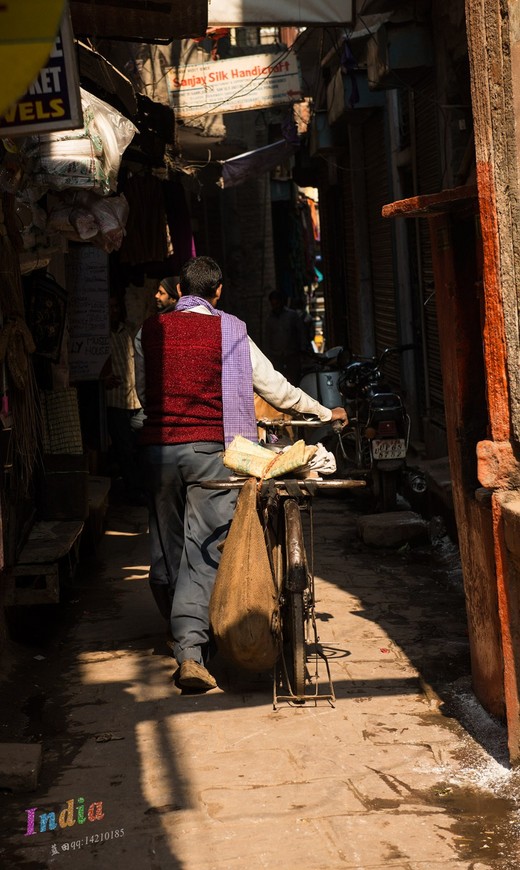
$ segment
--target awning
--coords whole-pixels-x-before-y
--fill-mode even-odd
[[[229,159],[222,163],[222,175],[218,183],[220,187],[225,188],[239,185],[257,176],[270,171],[293,156],[298,146],[293,145],[284,139],[274,143]]]
[[[353,0],[308,0],[304,3],[299,0],[209,0],[208,20],[211,25],[226,26],[273,25],[278,24],[299,26],[316,24],[327,26],[336,24],[349,25],[353,20]]]
[[[175,39],[179,39],[205,35],[208,22],[207,0],[190,0],[189,4],[182,0],[70,0],[70,8],[74,33],[79,37],[94,37],[152,43],[168,43]]]
[[[76,41],[80,82],[83,87],[117,109],[137,126],[139,133],[134,139],[126,152],[126,156],[139,162],[145,162],[157,166],[162,165],[166,145],[173,147],[176,141],[174,112],[170,107],[154,101],[136,91],[131,81],[115,66],[99,53],[80,42]]]
[[[410,5],[404,0],[358,0],[356,11],[358,15],[362,15],[391,12],[392,13],[397,9],[406,5]]]
[[[117,106],[127,117],[135,123],[138,110],[137,97],[133,86],[129,79],[104,57],[100,54],[81,42],[76,42],[79,75],[83,86],[103,99],[108,100],[113,105],[117,102]]]

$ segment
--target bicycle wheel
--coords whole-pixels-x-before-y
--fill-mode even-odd
[[[298,592],[290,592],[288,598],[289,619],[290,623],[293,692],[297,695],[305,695],[306,666],[305,623],[303,594]]]
[[[306,651],[305,634],[306,612],[304,595],[308,585],[307,563],[301,519],[298,503],[294,499],[289,499],[284,503],[285,525],[286,573],[285,582],[285,605],[286,637],[290,646],[292,678],[293,683],[292,688],[295,695],[305,695],[306,665]]]

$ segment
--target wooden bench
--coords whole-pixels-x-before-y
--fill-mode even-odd
[[[32,605],[46,603],[57,603],[60,599],[60,583],[72,580],[78,564],[80,539],[84,526],[84,521],[47,520],[36,522],[32,528],[18,561],[7,584],[5,602],[6,606],[21,605]]]

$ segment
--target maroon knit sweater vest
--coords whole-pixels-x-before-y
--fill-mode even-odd
[[[142,346],[145,364],[146,418],[140,439],[142,444],[169,444],[208,441],[224,442],[221,375],[221,323],[219,317],[187,312],[171,312],[147,318],[142,329]]]

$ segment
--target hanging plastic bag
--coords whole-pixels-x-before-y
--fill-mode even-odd
[[[107,103],[81,88],[80,90],[84,124],[83,129],[57,132],[32,137],[28,155],[34,159],[34,172],[32,180],[38,185],[59,190],[74,188],[92,189],[104,196],[116,190],[118,174],[122,155],[138,130],[132,122]]]

